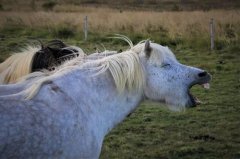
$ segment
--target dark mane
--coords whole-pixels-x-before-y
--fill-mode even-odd
[[[51,67],[58,65],[67,60],[75,57],[79,55],[77,50],[67,45],[60,40],[53,40],[51,41],[50,41],[45,44],[44,44],[40,41],[39,41],[41,44],[41,49],[38,51],[36,53],[33,59],[32,64],[32,72],[42,70],[42,69],[46,69],[51,70]]]

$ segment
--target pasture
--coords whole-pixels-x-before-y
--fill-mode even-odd
[[[61,39],[67,43],[81,47],[85,52],[89,53],[93,52],[96,48],[103,49],[103,45],[108,49],[118,50],[127,48],[127,44],[118,40],[106,38],[111,36],[115,33],[120,33],[129,36],[135,43],[148,38],[160,44],[169,46],[181,63],[198,67],[209,71],[212,76],[211,90],[204,90],[198,86],[194,86],[190,91],[204,103],[194,108],[188,109],[183,112],[173,112],[169,110],[162,104],[146,101],[132,114],[122,123],[115,128],[105,139],[104,144],[102,148],[101,159],[111,159],[115,158],[120,159],[163,159],[167,158],[172,159],[177,158],[188,159],[214,158],[212,159],[227,158],[237,159],[240,158],[240,56],[239,35],[240,37],[240,27],[239,10],[220,10],[205,12],[200,11],[184,12],[132,12],[128,11],[121,13],[117,10],[111,9],[106,9],[113,14],[104,13],[104,9],[85,8],[85,12],[76,12],[66,13],[62,11],[48,12],[22,12],[4,11],[0,12],[0,62],[7,58],[11,52],[15,52],[28,43],[37,44],[36,38],[45,41],[57,38]],[[216,47],[214,51],[210,51],[209,37],[208,32],[208,25],[210,17],[214,17],[216,21]],[[82,24],[82,19],[85,15],[89,15],[90,20],[89,25],[89,36],[87,41],[83,41]]]

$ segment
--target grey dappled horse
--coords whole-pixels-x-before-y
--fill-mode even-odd
[[[41,73],[32,78],[27,78],[21,83],[24,85],[30,84],[24,89],[18,93],[0,97],[0,158],[21,158],[28,159],[32,158],[81,159],[96,159],[99,157],[104,137],[114,127],[119,123],[141,103],[145,98],[165,103],[178,111],[188,107],[192,107],[196,105],[197,101],[190,93],[190,88],[194,85],[199,84],[207,87],[210,80],[210,76],[206,71],[196,68],[180,64],[169,49],[158,44],[147,41],[135,46],[131,45],[131,49],[125,51],[121,53],[112,55],[97,59],[85,59],[77,57],[69,61],[52,73],[48,74]],[[35,82],[31,83],[34,77]]]

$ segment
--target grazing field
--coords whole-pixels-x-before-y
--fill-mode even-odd
[[[145,158],[146,159],[163,159],[167,158],[172,159],[200,159],[204,158],[221,159],[236,159],[240,158],[240,118],[239,114],[240,110],[239,104],[240,100],[240,75],[239,64],[240,60],[239,53],[239,49],[234,51],[229,50],[212,52],[206,51],[200,51],[185,49],[175,51],[179,60],[183,63],[203,68],[209,71],[212,75],[213,79],[211,84],[211,88],[208,92],[197,86],[192,88],[193,94],[197,96],[204,104],[192,109],[189,109],[183,112],[171,112],[163,107],[165,106],[157,103],[147,102],[143,103],[125,122],[121,124],[109,134],[105,141],[102,152],[102,159],[108,158],[131,159]]]
[[[200,159],[204,158],[221,159],[240,159],[240,60],[240,48],[239,44],[240,28],[240,14],[239,10],[216,10],[205,12],[201,11],[185,12],[173,12],[125,11],[121,12],[118,10],[103,8],[89,8],[83,7],[81,12],[72,12],[68,13],[60,11],[48,12],[39,11],[37,12],[28,12],[4,11],[0,12],[0,62],[7,58],[11,52],[18,51],[28,43],[37,44],[36,38],[45,41],[56,38],[61,39],[69,44],[79,46],[88,53],[93,52],[96,48],[104,50],[102,44],[108,49],[112,49],[116,50],[129,48],[124,42],[107,38],[115,33],[120,33],[129,36],[135,43],[148,38],[158,43],[169,46],[175,54],[181,63],[198,67],[208,70],[212,75],[211,90],[204,90],[199,86],[194,86],[190,91],[204,103],[196,108],[187,109],[185,112],[173,112],[167,109],[165,105],[148,101],[142,103],[140,107],[106,137],[102,150],[101,158],[104,159],[175,159]],[[209,21],[212,16],[215,20],[216,32],[216,46],[214,51],[209,51]],[[83,40],[82,26],[83,16],[89,15],[89,36],[87,41]]]

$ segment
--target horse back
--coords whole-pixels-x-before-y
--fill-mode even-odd
[[[75,104],[69,100],[66,106],[64,100],[56,102],[56,100],[64,99],[64,97],[58,94],[58,96],[51,96],[52,100],[51,101],[46,97],[44,101],[40,98],[27,101],[21,98],[13,98],[9,97],[5,99],[0,100],[0,149],[0,158],[50,158],[74,158],[77,156],[82,155],[79,151],[79,145],[86,143],[85,138],[90,132],[86,125],[81,124],[83,123],[87,124],[87,118],[83,116],[81,112]],[[83,122],[79,122],[80,119]]]

